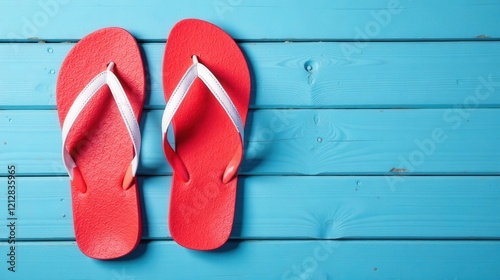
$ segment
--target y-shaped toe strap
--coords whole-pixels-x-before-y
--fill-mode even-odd
[[[93,79],[87,85],[78,95],[71,106],[64,121],[62,129],[62,147],[63,161],[66,169],[72,182],[79,186],[82,193],[86,193],[86,185],[79,169],[66,147],[66,143],[68,135],[75,122],[82,111],[95,94],[100,90],[103,85],[108,85],[113,96],[133,144],[135,155],[127,169],[123,181],[123,189],[129,189],[133,184],[138,165],[141,142],[140,128],[131,105],[123,88],[119,80],[112,71],[115,63],[111,62],[106,70],[100,73]]]
[[[189,172],[178,155],[171,146],[167,140],[167,131],[174,116],[196,78],[200,78],[222,106],[234,125],[240,137],[239,145],[233,157],[228,164],[223,175],[222,180],[225,184],[235,177],[242,159],[243,148],[244,130],[243,122],[239,113],[229,96],[215,76],[206,66],[199,62],[196,56],[193,56],[193,63],[183,76],[169,99],[165,108],[162,120],[163,144],[165,156],[174,170],[176,175],[186,183],[189,179]]]

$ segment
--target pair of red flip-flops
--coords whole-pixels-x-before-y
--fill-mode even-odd
[[[83,253],[92,258],[103,259],[118,258],[132,251],[139,243],[141,236],[141,218],[137,179],[137,172],[141,143],[139,123],[145,99],[146,88],[145,73],[140,51],[136,41],[127,31],[119,28],[106,28],[85,36],[68,54],[61,68],[57,83],[57,106],[62,129],[64,163],[70,177],[74,226],[77,244]],[[208,250],[220,247],[229,237],[233,222],[237,182],[237,170],[242,158],[243,144],[243,131],[250,97],[250,75],[244,56],[232,38],[219,28],[205,21],[190,19],[177,23],[169,33],[163,65],[163,85],[167,103],[162,122],[164,153],[173,170],[169,218],[169,226],[172,237],[181,245],[191,249]],[[174,124],[175,152],[166,139],[166,133],[170,123]]]

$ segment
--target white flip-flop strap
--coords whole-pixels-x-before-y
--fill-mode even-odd
[[[109,69],[98,74],[79,94],[72,104],[64,121],[62,129],[62,146],[63,162],[71,180],[73,180],[73,170],[76,166],[76,164],[66,148],[67,137],[77,118],[93,96],[98,92],[100,88],[106,84],[108,85],[113,96],[133,144],[135,155],[131,162],[132,170],[132,175],[135,176],[137,169],[139,160],[141,141],[140,128],[131,105],[123,88],[115,74]]]
[[[234,104],[227,93],[214,75],[206,66],[199,62],[195,59],[193,64],[186,72],[175,89],[167,103],[163,114],[162,123],[163,141],[166,141],[167,131],[174,116],[196,78],[200,78],[222,106],[232,122],[239,134],[241,142],[243,145],[244,133],[244,126],[240,115]]]

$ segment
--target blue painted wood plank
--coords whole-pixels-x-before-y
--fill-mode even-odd
[[[387,177],[353,176],[334,177],[326,176],[253,176],[240,177],[232,239],[368,239],[372,238],[393,239],[500,239],[500,188],[500,177],[462,177],[458,176],[448,177],[401,177],[396,179]],[[18,177],[17,182],[17,196],[18,206],[16,211],[19,240],[74,240],[71,207],[70,187],[67,177]],[[168,211],[171,177],[141,177],[140,186],[143,209],[143,238],[148,240],[171,239],[167,226]],[[6,221],[8,217],[6,192],[1,192],[0,197],[0,221]],[[0,179],[0,185],[7,186],[5,177]],[[7,240],[8,235],[0,235],[0,241]]]
[[[251,103],[252,108],[452,108],[456,106],[473,106],[494,107],[500,106],[500,57],[500,42],[393,43],[373,42],[358,52],[345,54],[342,43],[276,43],[240,44],[247,57],[253,73],[253,89]],[[2,65],[0,72],[4,77],[0,82],[3,91],[0,105],[0,109],[55,109],[55,85],[61,63],[73,44],[0,44],[0,61]],[[165,104],[163,93],[161,72],[164,44],[142,44],[150,80],[149,93],[145,108],[162,108]]]
[[[485,0],[441,1],[424,0],[418,1],[404,0],[324,1],[277,0],[273,1],[257,0],[250,1],[238,0],[228,0],[206,1],[201,0],[181,1],[168,1],[150,0],[133,3],[111,0],[104,5],[98,0],[90,0],[85,2],[64,0],[43,0],[36,3],[17,1],[6,3],[0,11],[0,38],[6,40],[20,39],[49,40],[79,39],[96,29],[109,26],[120,26],[129,30],[141,40],[165,40],[171,27],[178,21],[185,18],[199,18],[210,21],[228,31],[230,35],[240,40],[317,40],[321,39],[348,40],[366,39],[371,40],[438,39],[472,39],[485,37],[500,38],[500,33],[497,27],[499,22],[500,5],[498,1]]]
[[[16,249],[17,256],[15,273],[8,271],[6,261],[0,265],[0,278],[5,279],[122,279],[209,279],[213,280],[228,279],[283,279],[288,280],[309,279],[500,279],[500,241],[460,241],[296,241],[258,241],[230,242],[226,244],[223,250],[212,252],[201,252],[184,249],[172,241],[154,241],[140,244],[139,248],[127,258],[113,261],[97,261],[84,256],[73,242],[60,242],[18,243]],[[5,260],[8,251],[6,244],[0,244],[0,250]]]
[[[246,131],[245,157],[240,168],[242,175],[414,175],[468,175],[472,174],[493,175],[500,174],[500,147],[497,142],[500,137],[500,109],[457,109],[372,110],[257,110],[250,113]],[[52,110],[26,111],[22,110],[2,110],[0,114],[0,154],[0,167],[13,163],[19,166],[19,175],[66,175],[61,160],[61,150],[60,129],[56,111]],[[146,110],[142,124],[143,141],[139,173],[145,175],[168,175],[172,173],[163,155],[160,128],[162,110]],[[3,169],[0,174],[5,175],[7,171]]]

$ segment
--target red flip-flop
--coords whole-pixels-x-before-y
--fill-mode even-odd
[[[244,55],[231,37],[215,25],[197,19],[189,19],[178,22],[172,29],[168,38],[163,65],[163,81],[165,96],[167,103],[162,121],[163,139],[165,155],[174,170],[169,215],[169,226],[172,237],[176,242],[185,247],[200,250],[211,250],[219,247],[227,241],[231,231],[234,217],[238,167],[242,159],[243,147],[243,135],[250,96],[250,75]],[[174,132],[175,152],[166,139],[167,129],[172,121]]]
[[[98,259],[111,259],[120,257],[130,252],[138,245],[141,235],[141,217],[136,173],[140,149],[140,133],[138,121],[140,119],[145,98],[145,79],[144,68],[139,48],[134,38],[125,30],[118,28],[105,28],[92,33],[81,40],[69,53],[62,64],[57,83],[57,108],[62,129],[63,151],[63,160],[71,181],[72,204],[75,235],[78,246],[85,255]]]

